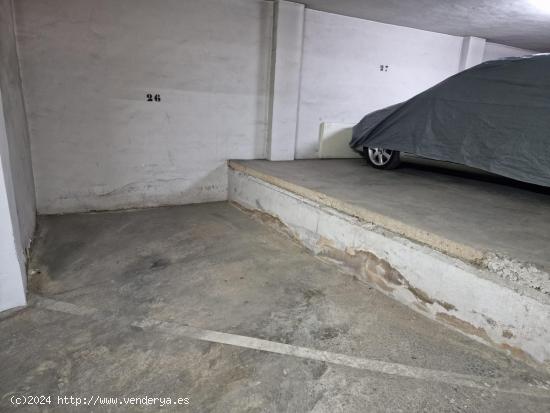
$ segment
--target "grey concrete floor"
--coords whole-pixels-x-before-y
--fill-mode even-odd
[[[426,412],[548,412],[550,408],[550,378],[526,366],[419,315],[304,251],[301,247],[227,203],[220,203],[122,212],[41,217],[31,264],[30,307],[0,318],[0,411],[158,411],[159,407],[65,407],[51,406],[15,408],[9,404],[12,395],[63,395],[79,397],[189,397],[190,405],[164,411],[223,412],[376,412],[381,411]]]
[[[522,183],[449,164],[418,159],[407,158],[407,162],[396,170],[382,171],[371,168],[361,159],[321,160],[303,160],[287,162],[251,161],[237,161],[248,167],[300,186],[331,196],[349,204],[369,210],[450,240],[482,250],[504,255],[516,260],[536,265],[546,271],[550,271],[550,189]]]

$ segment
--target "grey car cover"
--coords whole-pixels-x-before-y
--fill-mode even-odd
[[[406,152],[428,158],[462,164],[522,181],[550,187],[550,54],[540,54],[528,57],[512,58],[486,62],[455,75],[405,102],[367,115],[353,129],[353,136],[350,146],[359,152],[368,147],[377,147]]]

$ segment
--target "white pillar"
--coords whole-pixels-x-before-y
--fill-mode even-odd
[[[24,257],[19,252],[19,229],[11,171],[8,144],[1,92],[0,94],[0,311],[24,305],[26,304],[25,290],[26,278]]]
[[[269,160],[293,160],[295,155],[297,120],[301,70],[305,5],[281,0],[274,3],[274,14],[271,68],[269,127],[267,147],[267,156]]]
[[[470,36],[468,37],[464,37],[463,42],[460,61],[459,68],[459,72],[479,64],[483,62],[483,59],[485,50],[486,40],[482,38],[474,37]]]

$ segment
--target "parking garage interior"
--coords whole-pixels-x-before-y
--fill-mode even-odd
[[[535,185],[456,164],[404,154],[397,170],[373,169],[364,157],[348,148],[354,126],[367,114],[410,99],[450,77],[492,60],[541,56],[550,53],[550,3],[543,0],[442,2],[434,0],[395,1],[173,0],[0,0],[0,368],[0,411],[8,411],[384,412],[403,411],[547,412],[550,408],[550,185]],[[547,101],[550,116],[550,89],[536,89]]]

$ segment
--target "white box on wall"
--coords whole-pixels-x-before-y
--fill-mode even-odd
[[[352,129],[354,125],[349,124],[322,122],[320,127],[319,142],[319,158],[325,159],[336,158],[360,158],[360,155],[349,147],[349,143],[352,137]]]

